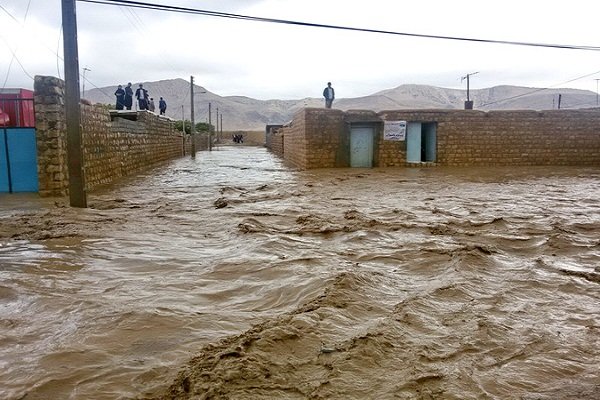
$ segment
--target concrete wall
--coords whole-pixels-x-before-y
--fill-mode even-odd
[[[600,165],[600,110],[498,111],[487,112],[468,110],[401,110],[376,113],[369,111],[343,111],[332,109],[314,109],[308,108],[298,112],[290,125],[281,129],[284,145],[284,159],[293,165],[302,168],[349,167],[349,143],[350,129],[353,124],[371,124],[375,130],[374,157],[374,166],[385,167],[410,166],[406,161],[406,141],[399,142],[383,140],[383,121],[398,121],[435,123],[437,132],[437,156],[435,165],[446,166],[557,165]]]
[[[183,152],[183,137],[175,129],[173,121],[146,111],[137,112],[136,121],[117,117],[112,122],[108,110],[101,107],[81,104],[82,124],[82,141],[86,187],[89,192],[100,185],[109,183],[121,177],[135,173],[168,160],[181,157]],[[66,142],[66,126],[64,104],[64,81],[53,77],[36,76],[34,86],[39,188],[40,196],[64,196],[68,194],[68,176]]]

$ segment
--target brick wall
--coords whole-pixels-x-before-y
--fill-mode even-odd
[[[265,131],[251,131],[238,130],[234,131],[227,131],[219,132],[220,143],[230,144],[233,143],[232,136],[238,134],[243,135],[243,145],[261,146],[265,146],[266,142],[266,136]]]
[[[208,150],[208,136],[206,132],[195,132],[195,147],[197,152],[199,151]],[[187,134],[185,136],[185,155],[191,155],[191,135]]]
[[[338,154],[345,130],[344,114],[341,110],[328,109],[306,108],[297,112],[289,125],[279,129],[283,136],[284,148],[284,159],[292,165],[302,168],[329,168],[340,166],[338,160]]]
[[[68,181],[66,130],[66,124],[64,106],[64,81],[53,77],[36,76],[34,83],[34,101],[38,166],[39,192],[41,196],[65,195]]]
[[[535,165],[600,165],[600,109],[587,110],[509,111],[493,111],[487,112],[467,110],[431,111],[387,111],[379,114],[383,120],[399,120],[429,122],[437,122],[437,165],[460,166],[478,165],[485,166],[516,165],[528,166]]]
[[[282,158],[284,157],[284,143],[283,126],[278,128],[274,128],[270,129],[266,136],[267,140],[266,141],[266,147],[270,150],[275,154]]]
[[[100,185],[109,183],[123,176],[129,175],[171,159],[182,157],[183,142],[181,134],[175,130],[173,121],[146,111],[137,112],[137,121],[116,117],[112,122],[109,112],[102,107],[81,104],[82,141],[86,190],[92,190]],[[68,194],[68,175],[66,141],[66,127],[64,105],[64,81],[53,77],[36,76],[34,86],[39,188],[40,196],[64,196]]]
[[[284,158],[292,164],[301,168],[349,167],[349,145],[350,127],[355,124],[368,124],[373,126],[375,134],[374,149],[374,166],[387,167],[399,167],[411,165],[406,162],[406,141],[393,141],[383,140],[383,122],[400,120],[411,122],[436,123],[436,165],[455,166],[550,165],[600,165],[600,110],[500,111],[487,112],[468,110],[401,110],[376,113],[369,111],[347,111],[307,108],[298,112],[290,125],[281,129],[285,145]]]

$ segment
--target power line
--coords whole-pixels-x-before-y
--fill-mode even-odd
[[[511,100],[522,97],[528,96],[528,95],[543,91],[572,82],[600,73],[600,70],[595,72],[591,73],[575,78],[543,88],[539,88],[522,94],[509,97],[491,102],[482,104],[481,107],[499,103],[504,101]]]
[[[33,79],[29,73],[25,69],[17,57],[16,53],[19,49],[17,47],[14,52],[8,43],[3,37],[3,39],[12,54],[12,57],[8,67],[6,76],[1,89],[5,88],[8,80],[13,62],[16,60],[21,67],[24,73],[29,77]],[[29,11],[31,3],[31,0],[29,0],[25,13],[23,20],[23,24],[26,21]],[[13,20],[19,24],[21,24],[10,12],[0,5],[0,8],[8,14]]]
[[[531,42],[511,41],[484,39],[461,37],[437,35],[431,35],[363,28],[324,24],[313,23],[298,21],[251,16],[198,9],[157,4],[126,0],[77,0],[77,1],[97,4],[126,6],[130,7],[173,12],[192,14],[234,19],[301,26],[363,32],[423,38],[462,41],[495,44],[513,45],[535,47],[579,50],[596,51],[600,51],[600,47],[596,46],[540,43]]]
[[[4,37],[0,36],[7,46],[13,57],[17,62],[25,74],[32,80],[35,79],[27,71],[16,55],[16,49],[14,52]],[[31,2],[31,0],[29,1],[24,19],[22,23],[0,4],[0,8],[11,17],[14,21],[20,25],[22,29],[26,29],[24,24],[26,21]],[[111,95],[108,94],[101,88],[80,73],[80,77],[86,82],[92,86],[97,89],[110,99]],[[51,49],[51,48],[44,44],[47,49],[57,57],[57,69],[59,79],[60,75],[59,61],[64,61],[62,57],[58,53],[58,49],[55,51]],[[62,32],[62,24],[59,33],[59,42],[57,47],[60,47],[60,40]],[[6,83],[8,76],[4,83],[3,88]],[[9,72],[10,70],[10,64],[9,66]],[[12,65],[12,59],[11,62]]]

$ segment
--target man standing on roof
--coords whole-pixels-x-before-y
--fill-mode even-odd
[[[133,91],[131,86],[132,86],[131,82],[129,82],[125,88],[125,91],[124,104],[127,110],[131,110],[133,102]]]
[[[143,88],[143,84],[140,83],[138,88],[135,93],[136,98],[138,101],[139,110],[147,110],[148,108],[148,91]]]
[[[167,104],[163,97],[160,97],[159,104],[160,115],[165,115],[166,110],[167,108]]]
[[[118,87],[114,94],[115,94],[116,98],[116,109],[119,110],[123,110],[125,105],[125,95],[126,93],[124,89],[123,91],[122,85],[118,85]]]
[[[332,106],[333,101],[335,97],[335,93],[334,89],[331,85],[331,82],[328,82],[326,87],[323,92],[323,95],[325,99],[325,107],[327,108],[331,108]]]

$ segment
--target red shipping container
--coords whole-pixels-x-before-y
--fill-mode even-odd
[[[25,89],[0,89],[0,126],[9,127],[35,127],[35,123],[33,97],[33,91]]]

